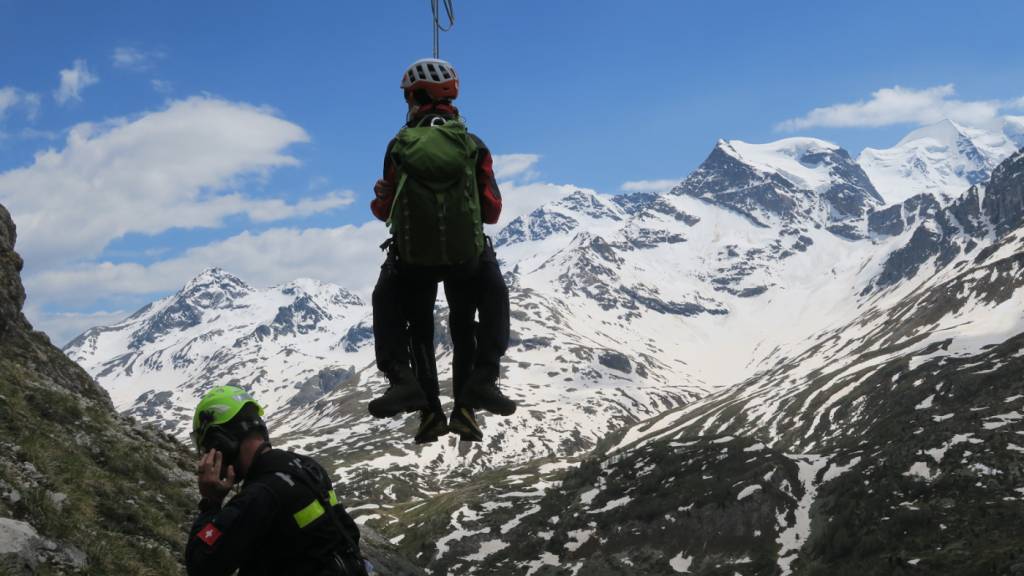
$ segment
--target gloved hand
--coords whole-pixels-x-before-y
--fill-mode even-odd
[[[385,200],[391,197],[394,193],[394,185],[382,179],[376,181],[374,188],[374,192],[377,199],[381,200]]]

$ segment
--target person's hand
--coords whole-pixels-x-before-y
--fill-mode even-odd
[[[228,466],[226,479],[220,479],[220,473],[223,462],[222,452],[212,449],[202,456],[198,464],[198,486],[201,497],[214,502],[221,502],[235,484],[235,472],[233,466]]]
[[[394,185],[382,179],[378,179],[374,186],[374,191],[376,198],[382,200],[388,198],[394,194]]]

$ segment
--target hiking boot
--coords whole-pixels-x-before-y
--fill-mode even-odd
[[[434,409],[424,410],[420,411],[420,424],[414,439],[417,444],[430,443],[437,441],[439,437],[449,433],[449,429],[444,412],[438,408]]]
[[[516,403],[501,392],[497,384],[497,370],[482,368],[474,368],[465,385],[460,403],[467,407],[475,409],[482,409],[501,416],[508,416],[514,413],[516,409]]]
[[[453,409],[448,426],[450,431],[459,435],[461,441],[476,442],[483,440],[483,433],[476,421],[474,411],[469,408],[457,406]]]
[[[427,399],[415,376],[408,366],[399,366],[387,372],[389,387],[383,395],[371,401],[368,406],[369,413],[376,418],[387,418],[392,417],[402,412],[410,412],[428,409]]]

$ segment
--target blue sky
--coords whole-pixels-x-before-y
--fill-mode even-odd
[[[397,84],[406,64],[431,52],[428,0],[379,0],[372,2],[73,2],[0,0],[0,202],[11,208],[22,232],[18,246],[25,256],[30,318],[61,342],[88,325],[112,320],[173,289],[208,265],[221,265],[260,286],[306,274],[362,291],[372,284],[378,255],[370,248],[385,232],[366,210],[386,142],[401,125],[405,110]],[[1024,94],[1024,59],[1019,57],[1019,30],[1024,8],[1016,2],[735,3],[566,1],[455,2],[456,26],[442,37],[442,56],[454,63],[462,78],[461,110],[474,129],[501,158],[511,216],[574,185],[617,194],[626,182],[680,180],[703,160],[718,138],[763,142],[797,134],[834,140],[855,154],[865,146],[886,147],[939,112],[967,121],[1018,111]]]

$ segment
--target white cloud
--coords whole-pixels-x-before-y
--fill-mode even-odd
[[[37,117],[41,104],[41,97],[37,94],[28,92],[12,87],[4,87],[0,89],[0,120],[3,120],[7,112],[17,107],[22,108],[27,119],[33,120]]]
[[[173,85],[171,82],[159,79],[151,79],[151,85],[154,90],[155,91],[161,94],[170,94],[173,90]]]
[[[985,126],[997,122],[1000,110],[1014,104],[995,100],[977,101],[965,101],[954,99],[955,89],[953,83],[919,90],[900,87],[884,88],[874,92],[869,100],[834,105],[814,109],[804,116],[783,121],[775,127],[781,131],[793,131],[815,127],[877,127],[907,123],[925,125],[947,119],[973,126]]]
[[[303,198],[296,203],[290,205],[279,199],[266,200],[257,203],[253,202],[247,212],[250,218],[255,222],[269,222],[298,217],[306,217],[350,205],[354,202],[355,195],[352,191],[341,190],[329,192],[326,196],[318,198]]]
[[[72,339],[91,328],[116,323],[132,313],[127,311],[99,311],[88,313],[70,312],[48,313],[39,310],[32,306],[28,306],[24,311],[34,329],[45,332],[56,346],[63,347]]]
[[[143,51],[133,47],[122,47],[115,48],[112,54],[112,59],[113,65],[117,68],[135,71],[144,71],[152,68],[156,60],[160,59],[164,57],[164,53],[159,51]]]
[[[246,176],[266,176],[273,168],[298,165],[299,161],[283,152],[290,145],[310,140],[302,128],[276,116],[268,109],[211,98],[197,97],[170,103],[166,109],[131,119],[119,119],[99,125],[83,124],[71,128],[64,149],[38,153],[32,165],[0,174],[0,200],[13,214],[19,226],[20,250],[31,268],[48,268],[66,263],[92,260],[100,255],[109,242],[128,233],[157,234],[173,228],[205,228],[221,226],[225,217],[242,213],[262,222],[313,214],[351,204],[353,195],[341,191],[287,205],[278,199],[254,199],[229,190],[244,183]]]
[[[0,119],[2,119],[8,109],[12,108],[19,102],[20,98],[18,92],[18,90],[12,87],[4,87],[0,89]]]
[[[72,68],[64,69],[59,72],[60,78],[60,86],[54,93],[54,97],[57,102],[62,105],[66,104],[70,100],[74,100],[81,101],[81,91],[87,87],[98,82],[100,79],[89,71],[86,61],[82,59],[74,60]]]
[[[648,180],[628,181],[622,184],[621,190],[625,192],[649,192],[658,193],[667,192],[682,182],[682,178],[676,179]]]
[[[497,179],[501,180],[517,178],[521,180],[531,179],[537,177],[537,172],[532,169],[540,159],[540,156],[535,154],[501,154],[493,156],[493,168]]]
[[[375,220],[356,226],[349,225],[335,228],[275,228],[256,234],[244,232],[223,240],[190,249],[183,254],[147,265],[135,263],[83,263],[51,268],[25,276],[25,282],[30,304],[27,313],[32,321],[42,326],[55,340],[70,338],[93,325],[76,315],[42,314],[36,307],[37,302],[45,304],[59,303],[62,307],[90,306],[100,301],[115,302],[174,291],[205,268],[215,266],[225,269],[256,286],[268,286],[287,282],[300,277],[309,277],[340,284],[368,300],[384,257],[378,246],[389,236],[385,224]],[[518,186],[505,181],[502,185],[505,199],[501,223],[487,233],[492,234],[518,216],[579,190],[577,186],[537,183]]]
[[[40,94],[30,93],[23,93],[23,103],[26,109],[26,115],[29,120],[35,120],[41,107],[42,100]]]
[[[337,283],[365,297],[370,295],[384,257],[378,247],[389,235],[383,222],[373,221],[359,226],[348,225],[336,228],[275,228],[256,234],[245,232],[221,241],[190,249],[180,256],[145,265],[134,263],[92,263],[45,271],[25,277],[26,289],[32,302],[59,302],[65,306],[89,305],[101,298],[115,300],[128,296],[146,295],[176,290],[206,267],[219,266],[256,286],[268,286],[306,277]]]

